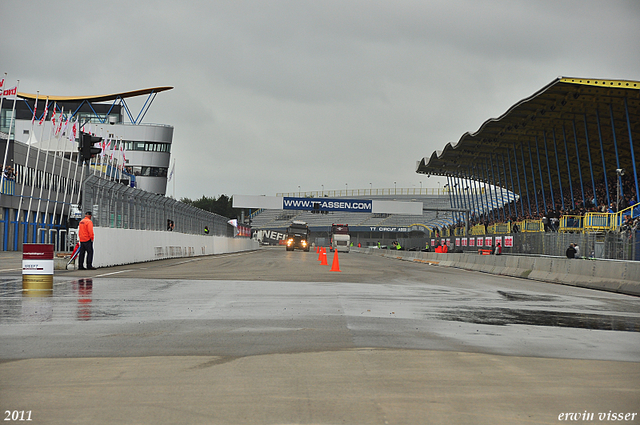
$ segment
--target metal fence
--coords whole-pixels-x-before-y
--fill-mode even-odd
[[[583,233],[560,233],[556,232],[538,233],[519,233],[513,234],[513,247],[508,250],[513,253],[559,256],[564,256],[569,244],[573,243],[579,245],[581,257],[640,261],[640,232],[631,232]]]
[[[209,229],[209,235],[234,237],[234,228],[228,222],[228,218],[188,205],[170,198],[126,186],[115,181],[106,180],[90,174],[83,182],[83,193],[82,204],[83,212],[91,209],[93,224],[98,227],[106,227],[145,230],[169,230],[168,226],[169,222],[174,223],[171,230],[183,233],[194,234],[205,234],[205,226]]]

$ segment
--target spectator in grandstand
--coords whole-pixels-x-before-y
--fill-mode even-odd
[[[13,169],[14,168],[8,165],[4,168],[4,178],[11,181],[15,180],[15,174]]]

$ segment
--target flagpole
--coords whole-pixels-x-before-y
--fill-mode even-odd
[[[62,202],[62,208],[59,220],[59,225],[63,224],[62,223],[62,219],[64,212],[64,206],[66,205],[67,195],[68,190],[69,192],[70,176],[70,172],[72,167],[73,161],[73,149],[70,153],[68,165],[67,175],[65,183],[64,194]],[[72,125],[71,131],[69,135],[69,141],[75,144],[76,140],[75,141],[74,125]],[[71,195],[73,195],[73,185],[71,188]],[[65,159],[64,152],[63,153],[63,160]],[[76,163],[76,173],[77,171],[77,161]],[[74,182],[76,176],[74,172]],[[74,137],[72,142],[71,137]]]
[[[43,143],[44,134],[46,123],[46,117],[47,116],[43,115],[44,121],[42,121],[40,146],[37,150],[35,165],[34,170],[34,179],[32,183],[29,202],[28,209],[28,215],[31,211],[31,207],[32,205],[36,182],[38,178],[38,173],[39,159],[42,148],[41,144]],[[37,224],[39,213],[39,208],[38,209],[34,220],[35,226],[36,233],[37,231]],[[54,105],[54,109],[53,113],[55,114],[55,102]],[[42,189],[42,182],[39,183]],[[48,96],[47,98],[47,106],[48,104]],[[45,111],[48,109],[45,107]],[[36,237],[38,235],[33,235]]]
[[[14,96],[12,111],[11,118],[7,140],[5,148],[5,152],[3,162],[2,171],[0,175],[0,197],[2,196],[2,192],[1,188],[3,188],[4,182],[4,178],[6,166],[6,162],[8,157],[9,144],[11,137],[12,126],[15,121],[14,114],[15,116],[15,108],[17,101],[17,91],[19,87],[19,80],[17,80],[16,91],[16,96]],[[0,112],[1,114],[2,104],[0,100]],[[5,72],[5,80],[7,74]]]
[[[53,116],[51,123],[52,125],[48,141],[47,148],[45,152],[45,157],[43,169],[43,180],[40,185],[40,189],[37,207],[37,213],[36,217],[39,217],[40,209],[41,204],[44,190],[44,186],[47,179],[46,173],[49,153],[49,149],[51,144],[51,140],[54,135],[55,127],[56,125],[53,121]],[[44,211],[43,227],[46,227],[47,210]],[[43,140],[41,140],[40,145],[38,152],[38,157],[43,148]],[[58,103],[54,102],[54,115],[57,108],[57,104]],[[39,159],[36,162],[36,168],[39,163]],[[36,230],[38,227],[36,224]],[[51,187],[51,185],[48,186]]]
[[[173,182],[173,196],[174,200],[176,199],[175,196],[175,177],[174,175]],[[174,160],[173,169],[175,175],[175,166],[176,160],[174,156]]]
[[[57,130],[56,139],[56,148],[53,155],[52,168],[52,181],[49,188],[49,192],[47,198],[47,203],[45,211],[48,211],[50,200],[51,202],[51,192],[56,181],[54,174],[57,170],[59,173],[56,186],[56,198],[54,203],[52,219],[52,226],[55,222],[58,202],[60,181],[62,176],[62,162],[60,167],[56,170],[56,161],[58,156],[58,152],[60,147],[60,142],[64,133],[66,126],[64,123],[64,106],[61,114],[61,118],[59,130]],[[68,124],[68,116],[66,121]]]
[[[118,179],[118,183],[121,184],[122,176],[122,175],[124,171],[124,162],[117,158],[120,156],[121,158],[121,155],[116,155],[117,162],[120,164],[119,168]],[[122,138],[118,139],[116,139],[118,142],[116,150],[119,154],[120,152],[120,147],[122,142]]]
[[[28,165],[31,143],[27,143],[27,149],[25,162],[23,182],[21,187],[21,191],[19,205],[18,210],[18,215],[21,214],[21,210],[24,198],[24,189],[26,185],[27,181],[28,171]],[[34,107],[31,127],[29,140],[33,136],[35,119],[39,94],[39,91],[37,91]],[[28,221],[28,211],[25,217],[25,221],[29,222]],[[19,223],[19,219],[17,215],[16,220]],[[29,233],[25,231],[25,237]]]

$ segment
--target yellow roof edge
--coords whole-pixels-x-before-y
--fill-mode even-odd
[[[174,89],[170,86],[163,86],[161,87],[156,87],[118,93],[102,95],[82,96],[52,96],[48,95],[23,93],[19,92],[17,94],[18,97],[26,99],[36,99],[36,95],[40,99],[49,99],[49,101],[65,102],[78,101],[92,101],[96,102],[107,101],[111,101],[117,99],[118,97],[123,98],[127,98],[150,94],[154,92],[157,93],[164,91]]]
[[[628,80],[616,80],[604,79],[582,78],[565,77],[561,77],[560,82],[584,85],[587,85],[601,87],[619,88],[634,89],[640,89],[640,81]]]

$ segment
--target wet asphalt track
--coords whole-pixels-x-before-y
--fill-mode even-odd
[[[4,272],[0,289],[0,359],[58,357],[180,355],[219,355],[244,356],[272,353],[290,353],[367,347],[446,350],[507,355],[581,359],[640,361],[640,300],[636,297],[381,258],[352,253],[339,255],[341,272],[330,272],[330,266],[321,266],[316,253],[292,252],[272,248],[254,252],[200,258],[167,260],[84,272],[57,272],[52,297],[36,298],[22,296],[19,275]]]
[[[88,271],[56,271],[53,294],[45,298],[22,295],[19,257],[9,253],[0,254],[0,412],[29,412],[35,424],[191,423],[196,424],[555,424],[562,413],[622,413],[640,423],[640,300],[636,297],[356,254],[340,254],[340,273],[318,263],[317,254],[273,248],[255,252],[199,258],[169,260]]]

